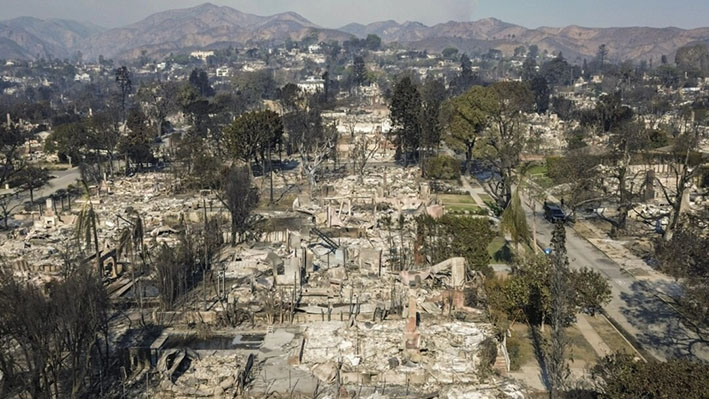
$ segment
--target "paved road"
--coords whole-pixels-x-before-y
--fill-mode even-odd
[[[74,167],[61,171],[51,171],[50,174],[55,177],[49,180],[48,184],[37,190],[35,190],[34,195],[35,201],[42,197],[46,197],[61,189],[66,189],[69,185],[74,184],[80,177],[80,173],[78,167]],[[13,206],[19,203],[25,202],[30,200],[30,196],[28,191],[24,191],[17,196],[11,203]],[[13,211],[18,212],[22,207],[16,207]]]
[[[54,177],[49,180],[48,184],[37,190],[35,190],[34,194],[35,202],[39,199],[50,195],[61,189],[65,189],[70,185],[76,185],[81,176],[80,172],[78,167],[72,167],[68,169],[59,171],[50,171],[50,175]],[[13,201],[13,205],[19,203],[30,201],[30,196],[28,191],[24,191],[17,196]],[[121,164],[121,160],[114,160],[114,170],[119,171]],[[19,211],[21,207],[17,207],[14,211]]]
[[[709,363],[709,343],[701,341],[695,333],[684,325],[681,318],[672,307],[658,298],[655,290],[646,282],[637,279],[621,270],[619,265],[570,228],[566,227],[566,244],[571,266],[575,268],[588,267],[601,273],[608,278],[612,291],[612,299],[605,309],[609,317],[635,338],[647,352],[661,360],[680,357],[693,357]],[[537,228],[537,238],[543,246],[549,246],[551,239],[553,225],[544,220],[540,210],[542,206],[537,206],[536,220]],[[530,209],[526,208],[530,227],[533,215]]]

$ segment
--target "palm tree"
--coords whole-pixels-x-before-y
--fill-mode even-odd
[[[522,205],[519,193],[519,185],[513,192],[512,198],[507,207],[503,212],[500,227],[502,231],[508,233],[511,237],[515,244],[518,257],[520,254],[520,242],[529,243],[530,239],[529,227],[527,223],[525,211]]]
[[[143,222],[139,213],[132,208],[127,208],[126,213],[129,219],[124,219],[128,224],[121,232],[119,239],[117,256],[120,258],[121,254],[126,253],[130,253],[134,264],[135,253],[138,252],[140,255],[144,266],[145,260],[144,233]]]
[[[130,207],[126,209],[127,219],[121,218],[129,224],[121,230],[117,250],[117,259],[120,259],[122,254],[129,253],[131,257],[131,277],[133,284],[133,294],[138,296],[141,312],[141,320],[143,320],[143,300],[142,287],[139,287],[135,277],[136,259],[136,252],[140,253],[143,269],[145,265],[145,257],[144,234],[143,222],[139,212]]]
[[[75,222],[75,233],[79,245],[84,244],[87,251],[91,249],[92,242],[94,246],[98,276],[100,280],[102,277],[102,266],[100,254],[100,250],[97,233],[97,226],[99,223],[99,218],[92,204],[89,189],[86,182],[82,181],[85,190],[84,197],[85,202]]]
[[[536,207],[537,201],[542,201],[546,199],[546,192],[538,189],[532,184],[530,184],[531,179],[530,174],[535,165],[533,162],[526,162],[521,165],[518,172],[519,178],[519,183],[516,190],[522,189],[528,197],[532,210],[532,241],[531,245],[533,253],[537,253],[539,249],[537,244],[536,211]],[[513,194],[519,198],[519,192]],[[525,241],[529,241],[528,237]]]

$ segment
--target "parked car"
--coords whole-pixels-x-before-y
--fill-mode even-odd
[[[545,202],[543,207],[544,211],[544,218],[551,223],[563,222],[567,222],[567,216],[564,212],[560,205],[552,203]]]

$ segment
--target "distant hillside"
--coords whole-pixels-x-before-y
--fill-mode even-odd
[[[31,59],[45,57],[65,58],[72,55],[80,46],[83,40],[92,35],[102,32],[104,29],[91,24],[67,20],[55,19],[45,20],[29,17],[21,17],[0,22],[0,58],[12,58]]]
[[[531,29],[490,18],[469,22],[450,22],[429,26],[416,22],[399,23],[391,20],[364,25],[355,23],[344,26],[338,30],[321,28],[299,15],[291,12],[268,16],[260,16],[244,13],[229,7],[222,7],[207,3],[196,7],[160,12],[129,26],[107,30],[88,24],[56,19],[44,20],[26,17],[0,22],[0,58],[16,58],[31,59],[50,56],[65,58],[81,50],[86,59],[95,59],[102,55],[107,58],[128,59],[137,57],[144,51],[151,57],[160,57],[173,52],[225,47],[229,45],[243,45],[301,39],[312,34],[325,41],[334,40],[343,41],[355,36],[363,38],[370,34],[376,34],[386,42],[397,42],[412,48],[439,52],[446,47],[455,47],[464,52],[484,52],[494,47],[510,55],[517,46],[537,45],[541,51],[553,53],[563,52],[568,61],[577,62],[594,57],[600,44],[606,44],[611,62],[629,59],[634,61],[649,60],[658,61],[663,54],[672,60],[678,48],[696,43],[709,43],[709,28],[694,29],[633,27],[621,28],[587,28],[576,26],[560,28],[543,27]]]
[[[453,46],[463,51],[485,51],[490,48],[497,48],[509,54],[513,53],[515,47],[537,45],[541,52],[545,50],[551,53],[563,52],[567,59],[579,62],[594,57],[600,44],[607,44],[610,60],[659,60],[662,55],[666,55],[672,59],[678,48],[696,42],[709,40],[709,28],[694,29],[633,27],[621,28],[587,28],[576,26],[561,28],[542,27],[535,29],[530,29],[491,18],[470,22],[448,22],[429,27],[418,23],[409,23],[399,24],[393,21],[378,22],[368,25],[350,24],[341,29],[360,37],[364,37],[370,33],[378,34],[385,42],[399,42],[414,47],[431,51],[440,51],[447,46]]]
[[[216,43],[227,43],[244,44],[271,41],[283,41],[287,39],[299,40],[314,31],[324,40],[346,40],[351,36],[338,31],[322,29],[298,14],[290,12],[266,17],[243,13],[232,8],[216,6],[208,3],[192,8],[160,12],[128,27],[109,30],[91,37],[82,44],[86,54],[91,57],[102,55],[108,58],[136,58],[144,49],[150,55],[157,56],[184,49],[205,48]]]

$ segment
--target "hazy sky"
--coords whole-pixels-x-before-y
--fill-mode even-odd
[[[709,0],[375,0],[212,0],[214,4],[225,5],[247,12],[264,15],[287,11],[295,11],[317,24],[327,27],[339,27],[351,22],[367,23],[387,19],[394,19],[400,22],[411,20],[419,21],[430,25],[451,20],[463,21],[491,17],[532,28],[540,26],[563,26],[572,24],[594,27],[621,26],[676,26],[684,28],[691,28],[709,25]],[[168,9],[190,7],[202,3],[206,0],[0,0],[2,11],[1,19],[27,15],[43,18],[55,17],[88,21],[107,27],[115,27],[135,22],[155,12]]]

